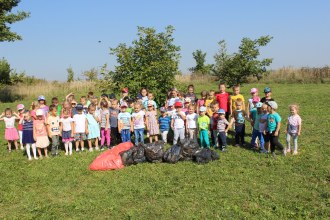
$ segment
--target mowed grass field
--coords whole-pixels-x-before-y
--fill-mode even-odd
[[[3,138],[4,134],[4,122],[0,127],[0,219],[7,219],[156,219],[330,219],[330,156],[329,133],[330,123],[328,110],[330,101],[328,84],[279,84],[271,85],[273,91],[273,96],[279,105],[279,112],[283,120],[283,128],[280,136],[281,143],[285,144],[284,126],[289,112],[288,107],[289,103],[297,103],[301,106],[300,114],[303,120],[302,135],[299,139],[299,156],[278,156],[276,160],[246,149],[229,146],[228,152],[220,153],[220,160],[204,165],[188,162],[173,164],[160,163],[156,164],[146,163],[128,167],[121,170],[101,172],[89,171],[88,166],[100,152],[91,152],[75,153],[70,157],[66,157],[63,152],[59,157],[29,162],[21,150],[8,154],[6,142]],[[242,94],[248,99],[250,87],[258,87],[260,91],[267,85],[254,85],[242,87]],[[217,89],[216,83],[207,85],[196,85],[197,93],[204,89]],[[18,103],[0,103],[1,111],[6,107],[15,107]],[[246,141],[250,140],[251,131],[248,127]],[[27,105],[32,99],[27,99],[22,102]]]

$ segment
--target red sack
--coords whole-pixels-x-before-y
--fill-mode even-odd
[[[92,170],[111,170],[120,169],[124,167],[120,154],[121,153],[128,150],[134,146],[131,142],[126,142],[118,145],[109,150],[106,151],[101,154],[90,164],[89,169]]]

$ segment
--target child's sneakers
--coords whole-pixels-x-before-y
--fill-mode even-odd
[[[93,148],[89,148],[89,152],[93,152]]]
[[[36,157],[33,158],[36,160],[40,159],[36,156]]]
[[[81,148],[81,151],[84,151],[84,148]]]
[[[99,147],[95,147],[95,150],[98,151],[101,149]]]
[[[28,160],[31,161],[32,159],[32,157],[29,157]]]
[[[66,157],[68,154],[68,152],[66,152],[65,155]]]
[[[101,151],[105,150],[104,149],[104,146],[101,146]]]
[[[76,148],[76,152],[79,152],[81,150],[78,148]]]
[[[290,147],[288,150],[287,148],[287,153],[290,153],[291,151]]]
[[[286,156],[287,152],[287,149],[284,149],[283,151],[283,155]]]
[[[297,155],[298,153],[299,152],[295,151],[294,150],[293,155]]]

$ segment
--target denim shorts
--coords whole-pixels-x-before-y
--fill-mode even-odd
[[[75,141],[81,141],[86,140],[86,134],[84,133],[75,133],[74,136]]]

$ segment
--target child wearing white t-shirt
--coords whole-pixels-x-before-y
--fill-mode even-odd
[[[195,107],[193,106],[189,106],[188,111],[188,113],[186,117],[186,131],[189,136],[189,139],[196,140],[197,140],[197,122],[198,116],[195,112]]]

